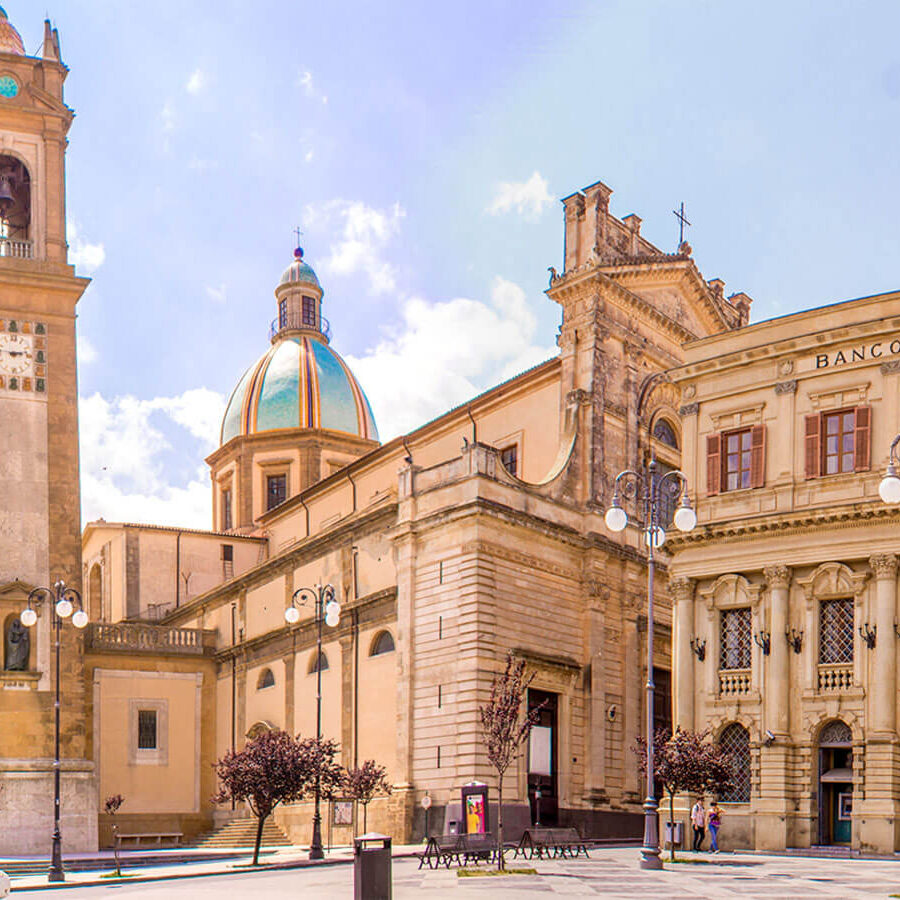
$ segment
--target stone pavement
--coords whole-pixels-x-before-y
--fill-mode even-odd
[[[633,847],[598,849],[589,860],[509,862],[536,868],[540,875],[499,878],[458,878],[455,869],[419,870],[417,861],[406,856],[393,859],[394,897],[399,899],[425,897],[483,897],[488,892],[513,900],[538,895],[560,895],[572,897],[638,898],[642,900],[727,897],[758,898],[883,898],[900,891],[900,859],[845,859],[775,856],[751,854],[687,855],[697,861],[668,865],[662,872],[644,872],[638,869],[638,849]],[[302,858],[295,849],[280,855],[279,864],[296,867],[251,872],[235,868],[235,861],[221,862],[203,877],[182,878],[189,872],[204,872],[211,864],[186,864],[176,867],[157,867],[142,874],[164,880],[110,882],[76,885],[85,872],[69,875],[70,887],[36,890],[18,882],[13,885],[16,895],[25,898],[84,900],[108,896],[113,887],[119,900],[143,898],[209,898],[226,892],[235,900],[295,898],[300,892],[305,900],[351,898],[353,889],[353,867],[349,863],[349,850],[333,851],[330,858],[338,864],[297,867]]]

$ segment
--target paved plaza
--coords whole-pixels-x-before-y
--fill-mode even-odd
[[[539,875],[501,878],[458,878],[455,869],[434,871],[418,868],[418,862],[410,858],[393,859],[394,898],[485,896],[488,891],[510,898],[550,895],[617,898],[712,898],[730,896],[753,898],[856,898],[886,897],[900,891],[900,859],[841,859],[744,854],[698,855],[695,861],[666,866],[663,872],[641,872],[637,865],[638,852],[635,848],[594,850],[591,860],[525,862],[538,870]],[[201,898],[227,894],[235,900],[262,898],[348,898],[353,896],[353,866],[346,862],[341,864],[235,874],[232,863],[228,865],[232,874],[210,874],[202,877],[74,887],[36,891],[17,887],[15,897],[79,900],[109,896],[112,889],[119,900],[143,898]],[[140,873],[151,876],[174,872],[160,869]]]

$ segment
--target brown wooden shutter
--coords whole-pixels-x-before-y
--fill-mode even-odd
[[[720,433],[717,433],[707,436],[707,495],[714,495],[720,492],[721,472],[721,445],[722,437]]]
[[[870,469],[871,441],[870,437],[871,431],[871,407],[865,406],[860,406],[855,408],[855,440],[854,444],[855,454],[855,471],[865,471]]]
[[[759,488],[765,486],[766,425],[756,425],[751,428],[751,448],[750,481],[751,488]]]
[[[821,461],[820,434],[821,428],[821,418],[819,414],[805,416],[805,475],[806,479],[819,477]]]

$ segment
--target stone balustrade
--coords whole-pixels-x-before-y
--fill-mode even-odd
[[[93,623],[88,626],[85,637],[86,649],[96,651],[146,652],[151,653],[183,655],[212,655],[215,651],[215,631],[172,627],[148,624],[122,622],[113,624]]]
[[[720,691],[720,695],[724,697],[749,694],[751,689],[751,669],[731,669],[719,671]]]
[[[819,664],[818,669],[818,691],[823,692],[837,692],[849,689],[853,686],[853,665],[848,663],[840,663],[836,664]]]

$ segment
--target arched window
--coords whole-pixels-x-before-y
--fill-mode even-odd
[[[819,746],[831,746],[846,747],[852,745],[852,733],[850,728],[842,720],[830,720],[822,729],[819,736]]]
[[[678,439],[674,428],[666,419],[659,419],[655,424],[653,430],[653,437],[665,444],[675,449],[678,449]]]
[[[308,673],[312,674],[318,671],[322,671],[323,672],[329,669],[329,665],[327,657],[324,651],[322,651],[319,656],[317,661],[315,654],[311,657],[308,669]]]
[[[738,723],[732,723],[723,730],[718,741],[719,747],[731,755],[733,771],[733,780],[720,798],[724,802],[749,802],[751,789],[750,754],[750,746],[749,733],[745,727]]]
[[[275,685],[275,676],[271,669],[267,667],[268,668],[263,669],[259,676],[257,684],[257,690],[261,690]]]
[[[375,656],[392,652],[395,650],[394,640],[389,632],[385,630],[379,633],[375,638],[372,644],[370,652],[370,656]]]

